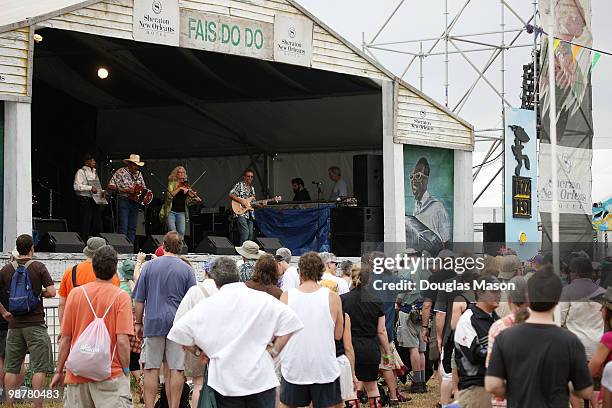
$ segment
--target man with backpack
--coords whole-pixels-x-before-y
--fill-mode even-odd
[[[131,299],[127,293],[114,285],[112,281],[116,273],[118,260],[116,251],[110,245],[105,245],[96,251],[92,261],[96,280],[72,290],[67,299],[61,331],[57,369],[50,386],[57,387],[66,384],[65,399],[65,407],[72,408],[90,407],[103,408],[121,408],[132,407],[132,401],[129,378],[130,346],[129,336],[134,334]]]
[[[32,389],[37,390],[42,390],[44,386],[46,373],[51,363],[50,348],[50,340],[45,322],[45,316],[42,297],[53,298],[56,293],[53,281],[45,265],[38,261],[32,260],[34,249],[33,239],[30,235],[22,234],[16,239],[16,246],[19,256],[12,262],[4,266],[0,271],[0,313],[8,322],[8,329],[5,354],[5,387],[6,391],[16,389],[22,364],[28,351],[30,355],[30,367],[33,374],[32,379]],[[37,399],[34,404],[35,408],[42,407],[42,401]],[[8,407],[13,408],[13,400],[8,398]]]
[[[92,259],[95,253],[98,249],[106,244],[106,239],[99,237],[92,237],[87,240],[87,245],[83,250],[83,254],[87,256],[87,259],[76,265],[67,268],[61,280],[58,292],[59,296],[59,304],[58,313],[61,326],[66,300],[70,292],[77,287],[96,280],[96,276],[93,269],[92,263]],[[116,274],[112,279],[114,285],[119,287],[119,279]]]

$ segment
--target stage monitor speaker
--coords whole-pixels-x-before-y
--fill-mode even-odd
[[[68,232],[52,231],[46,233],[41,239],[36,247],[36,252],[46,252],[69,253],[82,253],[83,249],[85,248],[86,244],[76,232]]]
[[[333,208],[331,214],[331,230],[332,234],[339,233],[358,233],[383,234],[384,217],[383,216],[383,208],[379,207],[340,207],[338,208]]]
[[[383,206],[383,155],[363,154],[365,155],[357,155],[353,156],[353,187],[354,195],[358,202],[358,206],[379,207]]]
[[[114,233],[100,233],[100,236],[105,239],[107,244],[113,246],[115,250],[119,253],[126,254],[130,254],[134,253],[134,246],[127,238],[124,234]]]
[[[500,247],[505,246],[505,223],[483,223],[483,249],[484,253],[495,256]]]
[[[237,255],[234,245],[230,242],[228,238],[223,236],[206,236],[198,245],[195,251],[197,253],[206,253],[218,255]]]
[[[262,250],[275,256],[277,248],[278,249],[284,246],[278,238],[268,237],[260,237],[255,239],[256,243],[259,245]]]
[[[332,233],[331,240],[331,252],[338,256],[347,257],[359,257],[366,253],[373,251],[384,251],[383,234],[357,233]]]
[[[39,232],[40,236],[44,236],[48,232],[53,232],[51,231],[60,232],[68,232],[66,219],[51,219],[33,218],[33,229]]]
[[[145,253],[149,254],[150,252],[152,255],[163,242],[164,235],[152,235],[147,238],[142,249]],[[187,245],[183,242],[183,245],[180,254],[188,254],[188,249]]]

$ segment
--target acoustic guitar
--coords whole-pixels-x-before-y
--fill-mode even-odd
[[[246,207],[236,201],[232,201],[232,209],[235,215],[242,215],[249,211],[253,210],[253,206],[266,204],[271,201],[279,202],[283,198],[280,196],[276,196],[273,198],[255,201],[255,197],[251,197],[246,199],[247,203]]]

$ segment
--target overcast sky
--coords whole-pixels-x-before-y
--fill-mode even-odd
[[[362,43],[362,35],[369,42],[401,0],[297,0],[338,33],[360,47]],[[593,118],[595,127],[593,174],[593,200],[600,200],[612,195],[612,56],[602,56],[593,73]],[[440,36],[444,29],[444,0],[405,0],[395,16],[376,40],[376,43],[434,38]],[[481,80],[472,95],[459,114],[478,129],[501,128],[501,101],[491,88]],[[456,35],[499,31],[501,24],[501,1],[491,0],[472,0],[461,16],[451,34]],[[520,107],[520,94],[522,78],[522,65],[530,62],[531,47],[513,49],[506,52],[505,76],[506,98],[513,107]],[[476,78],[476,72],[459,53],[449,57],[449,107],[454,107]],[[612,0],[592,0],[592,28],[595,48],[612,51]],[[423,91],[440,102],[444,103],[445,63],[443,55],[425,58],[423,66]],[[403,54],[378,50],[372,50],[381,63],[398,75],[406,68],[411,57]],[[479,206],[502,206],[501,178],[498,178],[476,204]],[[529,0],[506,0],[525,22],[533,13],[533,2]],[[483,169],[474,187],[476,195],[500,167],[494,163]],[[501,63],[499,57],[486,74],[487,79],[499,89],[501,84]],[[403,78],[415,87],[419,87],[419,65],[417,59]],[[476,67],[483,68],[492,51],[469,53],[469,58]],[[506,30],[522,28],[523,23],[506,8],[505,13]],[[449,21],[453,19],[465,0],[449,0]],[[469,38],[487,43],[499,44],[501,34]],[[474,157],[476,165],[488,148],[490,143],[478,144]],[[398,46],[383,46],[411,52],[419,52],[419,43]],[[522,33],[516,44],[531,44],[534,37]],[[473,49],[481,46],[467,43],[456,43],[463,50]],[[423,42],[423,48],[427,51],[434,42]],[[444,52],[442,41],[433,52]],[[514,37],[515,33],[508,33],[506,37],[506,43]]]

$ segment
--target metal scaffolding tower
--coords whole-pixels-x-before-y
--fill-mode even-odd
[[[454,113],[459,114],[469,101],[477,85],[482,81],[494,92],[500,104],[501,110],[501,128],[480,128],[475,124],[475,142],[479,144],[490,144],[487,152],[481,161],[474,166],[473,180],[476,181],[484,165],[498,165],[499,169],[495,174],[476,195],[474,201],[474,205],[502,171],[504,166],[503,155],[505,132],[505,108],[514,106],[506,98],[506,54],[509,49],[530,47],[536,51],[538,45],[534,36],[526,32],[526,25],[537,26],[538,0],[532,0],[532,11],[527,16],[521,16],[512,5],[512,0],[487,0],[491,2],[499,1],[499,30],[478,32],[467,34],[454,34],[460,24],[460,18],[469,7],[475,7],[476,0],[467,0],[450,19],[449,0],[444,0],[444,25],[441,35],[437,37],[382,42],[377,40],[396,16],[407,0],[399,0],[397,5],[370,41],[366,42],[364,33],[362,44],[363,51],[375,59],[382,53],[394,53],[408,56],[407,64],[399,76],[404,79],[413,65],[418,59],[418,70],[419,88],[423,91],[424,67],[425,59],[444,57],[444,104]],[[451,85],[449,79],[449,71],[452,67],[448,56],[458,54],[474,70],[474,77],[466,91],[450,106],[449,91]],[[500,82],[497,87],[486,75],[498,60],[500,69]],[[491,52],[484,66],[479,67],[471,56],[483,52]],[[510,28],[506,18],[506,13],[513,15]],[[407,51],[406,47],[419,48]],[[414,15],[418,14],[418,9],[414,9]],[[538,77],[536,65],[535,77]],[[537,99],[534,108],[537,110]]]

